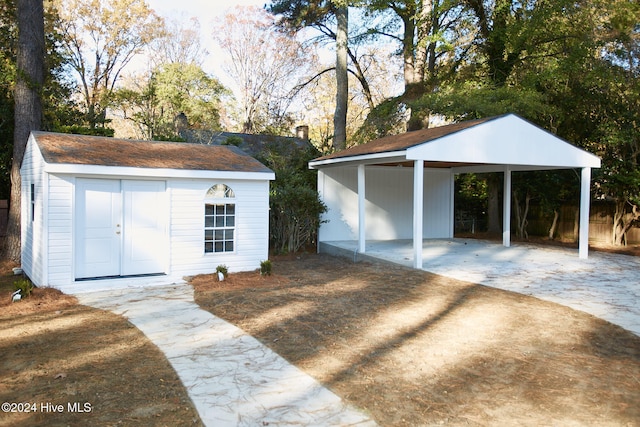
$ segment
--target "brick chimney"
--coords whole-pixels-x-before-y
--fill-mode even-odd
[[[306,141],[308,141],[309,137],[309,126],[305,125],[301,125],[296,127],[296,137]]]

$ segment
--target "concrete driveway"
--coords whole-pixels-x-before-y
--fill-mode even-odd
[[[577,249],[517,243],[507,248],[498,243],[473,239],[428,239],[423,242],[423,269],[444,276],[529,295],[580,310],[616,324],[640,336],[640,257],[590,251],[588,259],[579,259]],[[353,241],[327,242],[329,251],[358,259],[370,258],[393,262],[411,267],[413,256],[412,242],[408,240],[391,241],[368,241],[365,254],[356,254],[357,242]]]

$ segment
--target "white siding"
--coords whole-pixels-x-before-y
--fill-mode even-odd
[[[171,234],[170,238],[171,254],[171,274],[176,277],[215,272],[217,265],[226,265],[231,272],[256,270],[260,267],[260,262],[268,258],[268,181],[204,180],[173,180],[168,182],[171,201]],[[236,214],[236,238],[235,251],[231,253],[204,253],[204,213],[205,195],[210,186],[221,182],[232,188],[235,194]]]
[[[59,176],[48,174],[49,185],[48,210],[48,284],[53,287],[70,283],[74,281],[73,248],[73,210],[75,178],[68,176]]]
[[[413,168],[367,166],[365,170],[365,180],[366,240],[412,239],[413,213],[412,199],[413,191]],[[332,167],[320,169],[318,176],[320,196],[329,209],[322,219],[329,221],[320,226],[319,241],[356,240],[358,233],[357,167]],[[451,210],[451,172],[447,169],[425,169],[424,182],[423,238],[440,238],[449,237],[453,214]]]
[[[413,219],[413,168],[387,167],[366,167],[366,174],[366,231],[367,239],[380,240],[386,240],[407,239],[412,237]]]
[[[46,236],[44,235],[45,205],[44,195],[46,192],[44,176],[44,160],[37,146],[30,136],[25,152],[21,169],[21,189],[22,193],[21,202],[21,265],[26,275],[38,286],[42,286],[45,282],[44,271],[46,264],[45,254]],[[35,201],[32,213],[31,190],[32,183],[36,192],[34,193]]]
[[[453,211],[453,175],[450,169],[430,169],[426,168],[424,176],[423,238],[452,238],[454,214]]]
[[[358,235],[358,206],[357,183],[357,167],[336,167],[334,168],[323,168],[318,171],[318,189],[320,197],[327,207],[327,211],[322,217],[323,222],[319,231],[319,241],[356,240]]]

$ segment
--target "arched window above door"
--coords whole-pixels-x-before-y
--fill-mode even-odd
[[[230,187],[225,184],[215,184],[207,191],[206,198],[214,198],[218,199],[225,198],[235,198],[235,193]]]

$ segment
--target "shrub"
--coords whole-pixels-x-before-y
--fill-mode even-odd
[[[275,251],[280,253],[295,252],[306,245],[315,242],[318,228],[321,222],[320,215],[326,211],[326,206],[320,201],[316,189],[290,182],[285,182],[272,189],[270,200],[270,229],[273,247]]]
[[[272,264],[270,260],[265,260],[260,262],[260,272],[262,276],[270,276],[272,272]]]
[[[274,252],[279,253],[296,252],[305,246],[314,244],[317,238],[317,231],[321,221],[320,216],[326,211],[326,207],[319,198],[317,190],[317,172],[308,169],[308,161],[321,155],[314,147],[310,146],[303,148],[291,144],[279,143],[274,143],[265,148],[257,158],[275,172],[277,179],[270,183],[269,213],[270,227],[270,246]]]
[[[241,145],[244,142],[242,138],[238,136],[233,135],[228,137],[220,144],[223,145],[232,145],[237,147]]]
[[[218,273],[222,273],[225,278],[228,276],[228,268],[227,266],[222,264],[223,265],[218,265],[216,268],[216,272]]]

